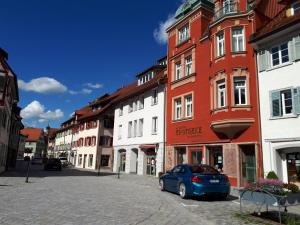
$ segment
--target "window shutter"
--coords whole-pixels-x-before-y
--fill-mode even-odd
[[[298,34],[298,36],[294,38],[294,60],[300,60],[300,37]]]
[[[275,117],[282,116],[281,102],[280,97],[280,92],[278,91],[274,91],[272,92],[271,93],[271,117]]]
[[[295,115],[299,115],[300,113],[300,87],[296,87],[298,88],[294,88],[293,91],[293,110]]]
[[[258,64],[259,72],[265,71],[267,68],[267,51],[263,50],[262,50],[258,52]]]

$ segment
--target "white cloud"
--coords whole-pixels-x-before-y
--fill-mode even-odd
[[[67,91],[67,87],[62,84],[56,80],[52,78],[46,77],[42,77],[34,79],[33,79],[28,82],[26,82],[22,80],[18,80],[18,85],[21,90],[27,91],[29,92],[30,91],[44,94],[55,93],[62,93]]]
[[[103,84],[98,83],[92,84],[94,83],[87,83],[86,86],[93,89],[99,89],[103,87]]]
[[[38,120],[40,123],[52,120],[56,120],[61,118],[65,115],[64,114],[61,110],[62,109],[57,109],[53,111],[49,110],[45,112],[45,106],[43,105],[38,101],[34,100],[34,101],[27,105],[21,112],[21,117],[25,119],[25,120],[34,119]]]
[[[167,32],[166,34],[166,29],[170,26],[176,21],[174,13],[173,15],[169,15],[167,20],[166,21],[162,21],[159,23],[159,27],[154,30],[153,34],[156,41],[160,44],[166,44],[168,39]]]
[[[92,92],[92,90],[90,89],[84,88],[79,91],[69,90],[69,92],[71,95],[84,94],[91,94]]]

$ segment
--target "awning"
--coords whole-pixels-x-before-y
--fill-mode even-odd
[[[154,148],[155,150],[156,146],[157,145],[151,144],[147,144],[143,145],[138,146],[142,149],[150,149]]]

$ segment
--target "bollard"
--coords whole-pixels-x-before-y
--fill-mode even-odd
[[[28,183],[29,181],[28,182],[29,176],[29,171],[30,165],[30,161],[27,161],[27,170],[26,181],[24,182]]]
[[[119,165],[118,172],[118,179],[120,179],[120,167]]]

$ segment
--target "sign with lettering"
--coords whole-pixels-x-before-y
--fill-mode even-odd
[[[202,131],[202,128],[200,127],[195,127],[191,128],[184,126],[180,126],[182,127],[177,127],[176,130],[176,135],[179,136],[197,136],[201,135]]]

